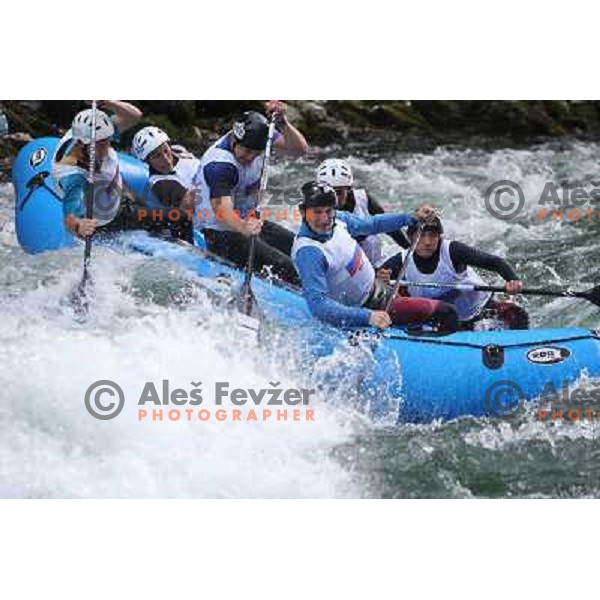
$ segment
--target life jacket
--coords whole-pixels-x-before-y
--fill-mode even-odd
[[[373,266],[377,267],[383,262],[382,245],[380,235],[370,235],[360,242],[360,244]],[[368,196],[366,190],[362,189],[353,189],[355,204],[353,213],[360,216],[371,216],[368,207]]]
[[[177,161],[172,172],[165,174],[156,173],[149,176],[149,184],[151,188],[160,181],[169,180],[173,180],[178,182],[187,189],[192,189],[194,185],[194,179],[200,165],[200,160],[180,146],[172,146],[173,154],[177,157]]]
[[[303,235],[298,235],[294,241],[291,254],[293,261],[301,249],[305,247],[315,247],[324,254],[328,264],[326,277],[329,295],[335,300],[347,306],[362,306],[370,296],[375,280],[375,274],[373,266],[356,240],[350,236],[345,222],[337,221],[332,236],[328,241],[322,242]]]
[[[238,175],[238,181],[231,193],[234,210],[239,211],[241,219],[245,219],[251,211],[256,209],[261,176],[264,160],[264,153],[258,155],[250,165],[243,165],[238,162],[230,147],[230,134],[227,134],[210,147],[201,158],[200,165],[194,180],[194,186],[199,190],[200,196],[199,203],[195,212],[196,228],[208,228],[218,230],[227,230],[223,217],[218,219],[210,201],[210,189],[204,178],[204,167],[212,162],[228,163],[234,166]]]
[[[119,212],[123,193],[123,182],[119,167],[119,161],[117,153],[114,149],[110,148],[107,156],[102,161],[94,176],[93,218],[97,221],[99,227],[110,223]],[[70,175],[81,174],[89,184],[89,173],[87,169],[75,160],[71,153],[72,145],[62,152],[63,144],[72,144],[72,135],[68,131],[59,144],[59,162],[55,162],[53,166],[53,175],[58,186],[59,195],[64,196],[64,192],[60,184],[61,180]]]
[[[404,278],[408,281],[419,283],[455,284],[472,284],[476,285],[485,284],[484,280],[469,266],[463,273],[458,273],[455,269],[450,256],[450,241],[441,239],[438,265],[433,273],[429,274],[422,273],[417,267],[412,255],[406,262],[406,269]],[[443,299],[455,305],[460,321],[468,321],[478,316],[491,297],[492,293],[473,291],[458,291],[440,288],[429,288],[414,286],[408,286],[408,293],[412,296]]]

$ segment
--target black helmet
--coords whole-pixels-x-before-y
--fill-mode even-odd
[[[233,130],[233,134],[236,141],[242,146],[251,150],[261,151],[265,150],[267,144],[269,128],[269,123],[263,115],[254,111],[249,111],[243,113],[239,119],[234,123]]]
[[[428,231],[437,233],[441,236],[444,232],[443,224],[438,216],[432,216],[423,222],[421,220],[417,223],[408,227],[407,231],[408,235],[412,236],[418,229],[421,224],[422,228],[421,232],[424,233]]]
[[[301,209],[306,210],[307,208],[326,207],[336,208],[337,202],[337,197],[334,188],[326,184],[318,183],[315,181],[310,181],[303,185],[301,189],[303,195],[303,199],[300,205]]]

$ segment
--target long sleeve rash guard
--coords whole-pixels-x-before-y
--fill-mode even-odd
[[[353,307],[344,305],[336,301],[330,296],[326,278],[329,267],[325,254],[315,247],[304,247],[298,251],[295,260],[296,267],[300,275],[304,297],[308,305],[312,315],[321,320],[336,326],[368,326],[371,310],[361,307]],[[365,236],[396,231],[415,222],[412,216],[401,214],[385,214],[368,217],[359,216],[345,212],[338,212],[335,220],[345,223],[351,236],[356,239]],[[332,233],[322,235],[314,233],[304,222],[298,235],[325,242],[331,238]]]

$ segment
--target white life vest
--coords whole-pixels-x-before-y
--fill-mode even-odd
[[[373,266],[378,267],[382,262],[382,245],[380,235],[372,235],[366,237],[360,244]],[[368,196],[365,189],[355,189],[353,191],[355,202],[355,207],[353,213],[360,216],[371,216],[368,209]]]
[[[335,226],[333,234],[330,240],[322,242],[303,236],[296,236],[292,249],[291,256],[294,261],[297,254],[303,247],[314,247],[318,249],[324,254],[328,264],[328,270],[326,276],[329,294],[333,299],[347,306],[362,306],[370,296],[375,280],[375,273],[372,265],[357,241],[350,236],[345,223],[338,221]]]
[[[204,167],[212,162],[228,163],[234,166],[238,174],[238,182],[231,192],[234,210],[239,211],[242,219],[247,217],[250,212],[256,208],[262,168],[264,161],[264,153],[257,156],[251,164],[246,166],[239,163],[231,150],[219,147],[229,140],[229,134],[227,134],[210,147],[202,156],[197,174],[194,180],[194,185],[199,191],[200,197],[198,206],[195,212],[195,226],[201,229],[208,228],[218,230],[228,230],[223,218],[218,219],[210,201],[210,190],[204,178]]]
[[[114,149],[110,148],[107,157],[103,159],[99,170],[94,175],[93,217],[97,222],[97,226],[103,226],[111,222],[119,212],[123,193],[123,183],[119,167],[118,155]],[[58,191],[64,196],[60,181],[67,176],[77,173],[83,175],[89,183],[89,171],[79,166],[60,163],[54,163],[53,170],[53,175],[58,184]],[[68,143],[72,138],[69,131],[61,140],[59,147],[64,143]]]
[[[172,151],[178,160],[174,168],[173,172],[166,174],[154,174],[149,177],[149,184],[151,188],[159,181],[168,180],[173,180],[179,182],[185,189],[192,189],[194,185],[194,179],[199,168],[200,164],[200,160],[190,153],[181,147],[172,147]]]
[[[408,260],[406,265],[405,280],[418,283],[459,284],[472,284],[476,285],[485,284],[484,280],[469,266],[463,273],[457,273],[452,263],[449,249],[451,241],[441,239],[440,246],[439,260],[436,270],[431,274],[423,274],[417,267],[412,256]],[[459,319],[463,321],[468,321],[479,315],[491,297],[492,293],[473,291],[455,291],[456,297],[452,295],[453,289],[427,288],[415,286],[409,286],[408,291],[411,296],[434,298],[442,298],[449,295],[454,299],[449,300],[456,308]]]

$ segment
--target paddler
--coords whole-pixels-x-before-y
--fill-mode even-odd
[[[509,295],[519,294],[524,285],[511,265],[501,257],[486,253],[460,242],[445,239],[442,221],[437,215],[424,224],[413,254],[408,258],[404,279],[414,283],[461,284],[467,283],[478,285],[485,284],[484,280],[472,269],[474,267],[496,273],[505,280],[505,292]],[[529,317],[524,309],[510,300],[495,300],[490,292],[466,291],[409,286],[407,290],[410,295],[423,296],[451,303],[455,306],[463,329],[473,329],[478,321],[491,312],[496,313],[507,329],[527,329],[529,325]],[[418,234],[417,226],[413,222],[407,230],[412,243]]]
[[[168,134],[158,127],[148,125],[136,133],[132,142],[132,154],[149,165],[149,184],[151,191],[165,209],[163,217],[168,224],[174,236],[193,244],[192,218],[194,212],[196,192],[193,188],[193,181],[201,161],[180,145],[172,145]]]
[[[393,324],[431,323],[439,332],[450,333],[457,328],[457,315],[453,306],[438,300],[419,298],[395,297],[390,306],[389,315],[385,310],[392,291],[390,287],[375,276],[375,270],[357,240],[367,236],[396,231],[404,227],[417,224],[417,218],[404,214],[389,214],[373,216],[360,216],[345,212],[336,212],[337,197],[334,189],[329,185],[310,182],[302,187],[303,199],[300,208],[303,222],[294,242],[292,256],[299,273],[304,297],[313,316],[325,322],[338,326],[373,326],[383,330]],[[417,217],[421,219],[427,218],[431,211],[430,207],[422,207]]]
[[[324,160],[318,167],[316,173],[316,182],[327,184],[334,188],[337,198],[337,210],[349,212],[361,216],[372,216],[384,214],[385,210],[375,198],[363,188],[355,187],[352,169],[346,160],[332,158]],[[396,278],[402,263],[402,255],[401,251],[388,258],[384,257],[382,249],[382,240],[380,235],[371,235],[358,240],[362,248],[376,270],[377,276],[386,282]],[[409,249],[410,243],[403,231],[398,230],[387,233],[400,248]]]
[[[141,111],[131,104],[120,101],[100,101],[98,105],[113,112],[115,116],[111,117],[103,110],[96,109],[96,124],[95,141],[96,157],[93,208],[94,219],[85,218],[85,198],[90,186],[88,179],[90,148],[92,138],[93,109],[87,109],[80,112],[74,118],[70,129],[60,142],[53,171],[54,176],[63,199],[63,211],[65,226],[75,235],[82,237],[94,234],[97,229],[105,232],[140,227],[135,221],[134,211],[131,206],[131,200],[125,196],[124,187],[119,168],[118,156],[111,144],[114,135],[122,133],[134,125],[142,116]]]
[[[195,182],[201,197],[196,212],[198,216],[196,226],[203,229],[208,249],[242,267],[247,265],[252,235],[258,235],[255,245],[254,268],[259,271],[266,267],[285,281],[298,284],[298,277],[290,257],[294,236],[292,231],[274,221],[260,220],[256,214],[258,194],[268,138],[269,122],[262,114],[249,110],[238,117],[230,131],[206,151],[202,158]],[[289,122],[285,104],[279,101],[270,101],[267,105],[267,112],[275,115],[277,130],[272,148],[291,156],[302,156],[308,151],[308,145],[302,133]]]

